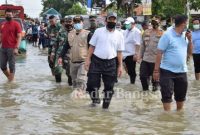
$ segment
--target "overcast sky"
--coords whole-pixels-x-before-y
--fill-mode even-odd
[[[41,0],[7,0],[8,2],[8,4],[22,5],[24,7],[26,15],[27,13],[28,15],[29,16],[34,18],[38,18],[40,13],[41,13],[43,7],[41,3]],[[5,2],[5,0],[0,0],[0,4],[4,4]]]

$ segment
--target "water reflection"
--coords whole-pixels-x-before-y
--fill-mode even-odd
[[[67,79],[63,73],[63,82],[60,84],[56,84],[48,67],[46,51],[35,48],[30,45],[28,48],[28,52],[26,57],[18,58],[17,63],[16,79],[14,83],[9,83],[0,71],[0,135],[15,135],[30,134],[55,135],[59,134],[68,135],[78,134],[85,135],[199,135],[200,131],[199,127],[200,121],[200,101],[200,92],[199,94],[200,85],[200,81],[194,81],[192,63],[190,63],[189,82],[189,87],[187,100],[184,111],[180,112],[175,112],[175,103],[173,106],[173,111],[169,113],[162,112],[162,104],[160,100],[160,92],[141,92],[141,87],[138,79],[135,85],[128,85],[129,80],[127,75],[120,79],[115,89],[115,96],[114,96],[109,110],[102,110],[101,106],[94,108],[89,107],[90,100],[87,98],[78,100],[71,97],[72,88],[67,85]]]

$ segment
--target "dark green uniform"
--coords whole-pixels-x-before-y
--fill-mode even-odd
[[[52,71],[52,74],[54,74],[56,78],[56,81],[59,82],[61,81],[62,67],[63,66],[58,63],[58,59],[62,50],[63,46],[64,45],[66,41],[66,36],[67,38],[66,34],[67,34],[63,27],[58,23],[54,26],[48,26],[47,30],[50,40],[50,44],[48,50],[48,56],[49,54],[48,59],[49,65]],[[54,56],[53,57],[53,60],[50,60],[50,55]]]

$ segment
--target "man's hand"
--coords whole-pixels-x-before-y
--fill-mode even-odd
[[[157,83],[160,79],[160,72],[158,71],[153,71],[153,77],[154,81],[157,81]]]
[[[51,37],[54,37],[56,35],[52,33],[48,35]]]
[[[136,53],[133,57],[133,61],[138,62],[139,61],[139,57]]]
[[[54,55],[52,53],[50,56],[50,61],[54,62],[53,61],[54,59]]]
[[[122,76],[123,66],[122,65],[118,65],[117,73],[118,77],[121,77]]]
[[[186,32],[185,36],[186,36],[190,43],[191,41],[192,43],[192,36],[191,32]]]
[[[58,59],[58,64],[62,64],[62,58],[60,56]]]
[[[91,62],[90,58],[87,58],[84,66],[86,71],[89,71],[89,69]]]
[[[19,54],[18,49],[19,48],[15,48],[13,51],[14,55],[18,55]]]

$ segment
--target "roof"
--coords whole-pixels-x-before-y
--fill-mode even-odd
[[[53,8],[50,8],[50,9],[43,13],[43,15],[57,15],[61,16],[61,14]]]

